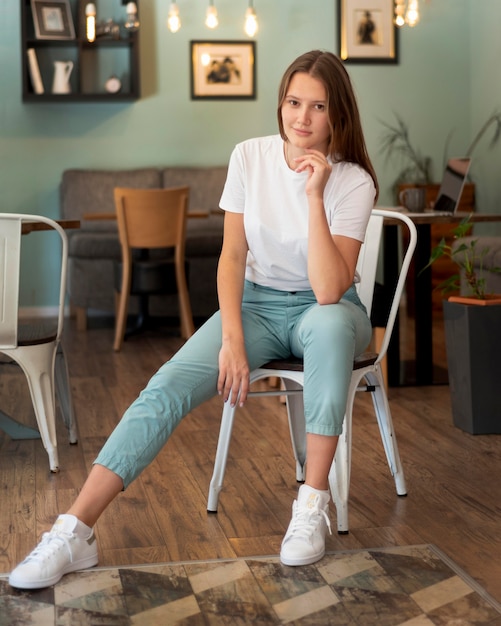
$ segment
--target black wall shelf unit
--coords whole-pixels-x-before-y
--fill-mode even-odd
[[[88,0],[68,0],[67,6],[70,12],[76,38],[61,39],[37,38],[31,0],[20,0],[21,8],[22,101],[26,103],[99,102],[125,102],[137,100],[140,96],[139,40],[140,30],[130,31],[126,30],[123,25],[126,18],[126,7],[122,0],[95,1],[98,12],[97,21],[103,23],[111,19],[115,25],[120,34],[115,37],[109,34],[98,35],[93,43],[86,39],[86,23],[85,10]],[[57,61],[70,61],[74,64],[69,78],[70,87],[69,93],[52,93],[55,65]],[[111,78],[118,78],[120,86],[119,90],[114,92],[106,88],[107,81]],[[50,10],[55,2],[38,0],[42,8],[46,7]],[[33,72],[38,68],[40,79],[37,90]],[[35,69],[27,54],[31,48],[30,55],[36,57]],[[99,15],[102,5],[112,15]],[[139,15],[139,0],[135,0]],[[43,87],[43,93],[40,93],[40,80]]]

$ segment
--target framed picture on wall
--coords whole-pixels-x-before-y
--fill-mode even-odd
[[[254,41],[191,41],[191,99],[227,100],[232,99],[256,99],[256,49]]]
[[[65,40],[75,39],[75,31],[70,6],[68,0],[31,0],[31,3],[34,25],[36,39]]]
[[[345,63],[374,64],[389,63],[398,64],[398,30],[394,23],[394,0],[338,0],[339,56]]]

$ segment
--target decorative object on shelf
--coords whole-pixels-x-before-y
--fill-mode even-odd
[[[395,14],[394,21],[396,26],[399,27],[406,25],[413,27],[420,21],[419,6],[419,0],[395,0],[395,8],[394,12]]]
[[[249,37],[254,37],[258,30],[258,26],[257,15],[253,5],[253,0],[248,0],[248,7],[245,14],[244,31]],[[167,19],[167,27],[170,32],[175,33],[179,31],[181,27],[181,21],[179,8],[175,0],[171,2]],[[214,0],[209,0],[209,4],[206,10],[205,19],[205,24],[207,28],[216,29],[219,23],[218,12],[214,4]]]
[[[256,99],[256,73],[255,42],[241,41],[191,41],[191,96],[192,100],[199,99],[225,100],[232,99]]]
[[[52,94],[67,94],[71,93],[70,78],[74,65],[73,61],[54,61],[54,74],[52,88]]]
[[[338,35],[340,44],[339,55],[342,60],[347,63],[374,64],[398,64],[398,31],[394,22],[394,0],[374,0],[368,5],[367,0],[338,0]]]
[[[122,86],[120,79],[117,76],[113,75],[106,81],[105,86],[105,88],[108,93],[114,94],[119,92]]]
[[[128,31],[135,31],[139,29],[140,23],[138,19],[138,13],[137,6],[135,2],[127,2],[126,7],[126,12],[127,18],[124,24],[124,28]]]
[[[96,19],[97,11],[95,2],[88,2],[85,8],[86,24],[86,38],[88,42],[93,43],[97,37],[109,37],[118,41],[121,37],[121,24],[115,21],[111,18],[96,23]],[[136,2],[129,2],[122,0],[122,4],[125,5],[126,18],[122,26],[127,34],[138,30],[140,26],[138,15],[138,10]]]
[[[89,2],[85,7],[86,25],[86,37],[88,42],[94,42],[96,37],[96,15],[97,13],[96,6],[93,2]]]
[[[34,93],[39,95],[44,93],[44,87],[40,71],[35,49],[33,48],[28,48],[27,51],[28,63],[31,81]]]
[[[31,0],[31,3],[36,39],[60,40],[68,40],[75,39],[75,31],[70,6],[68,0]]]
[[[100,21],[96,26],[96,37],[109,37],[115,40],[120,40],[120,24],[116,22],[111,18],[105,21]]]

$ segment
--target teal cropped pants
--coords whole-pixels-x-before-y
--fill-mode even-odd
[[[353,286],[338,304],[319,306],[312,291],[291,292],[279,291],[246,281],[242,306],[244,333],[249,366],[252,370],[271,360],[295,356],[304,358],[304,399],[306,430],[310,433],[332,436],[341,434],[354,357],[366,349],[371,337],[371,322]],[[146,387],[127,410],[103,447],[95,462],[109,469],[121,477],[126,488],[157,455],[183,417],[196,407],[217,394],[218,362],[222,334],[220,315],[218,311],[184,344],[178,352],[153,375]]]

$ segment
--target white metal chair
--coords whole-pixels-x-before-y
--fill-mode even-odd
[[[63,350],[60,342],[63,329],[68,247],[66,232],[57,222],[44,216],[23,214],[0,213],[0,352],[19,364],[26,376],[41,438],[49,457],[50,470],[55,473],[59,470],[55,419],[56,411],[55,395],[57,391],[61,412],[69,432],[70,443],[76,443],[77,436],[73,405],[70,392],[68,372]],[[51,274],[49,280],[59,285],[58,315],[56,320],[20,320],[19,315],[19,295],[21,268],[21,245],[25,238],[33,235],[23,236],[23,226],[28,227],[30,223],[42,224],[49,234],[56,231],[60,239],[60,261],[57,274]],[[12,433],[15,437],[17,429],[13,428]]]
[[[351,467],[352,417],[354,399],[357,391],[371,391],[376,416],[390,471],[394,478],[397,494],[401,496],[406,495],[405,479],[396,441],[381,365],[389,344],[408,270],[417,240],[416,227],[407,216],[395,212],[375,209],[371,215],[364,244],[361,248],[357,266],[361,279],[357,287],[359,295],[370,315],[384,218],[397,220],[408,228],[409,234],[407,247],[404,252],[399,276],[395,289],[384,336],[378,353],[366,352],[355,359],[347,403],[343,432],[339,439],[336,454],[329,475],[329,483],[331,494],[337,510],[337,528],[339,533],[348,533],[348,499]],[[302,391],[304,378],[302,359],[292,359],[284,361],[273,361],[251,372],[250,379],[251,383],[270,377],[281,377],[284,389],[250,392],[249,396],[285,396],[293,450],[296,461],[296,480],[304,483],[306,455],[305,423]],[[219,494],[222,488],[236,408],[225,402],[223,411],[213,473],[209,488],[207,508],[209,512],[217,512]],[[360,385],[363,378],[366,384]]]

